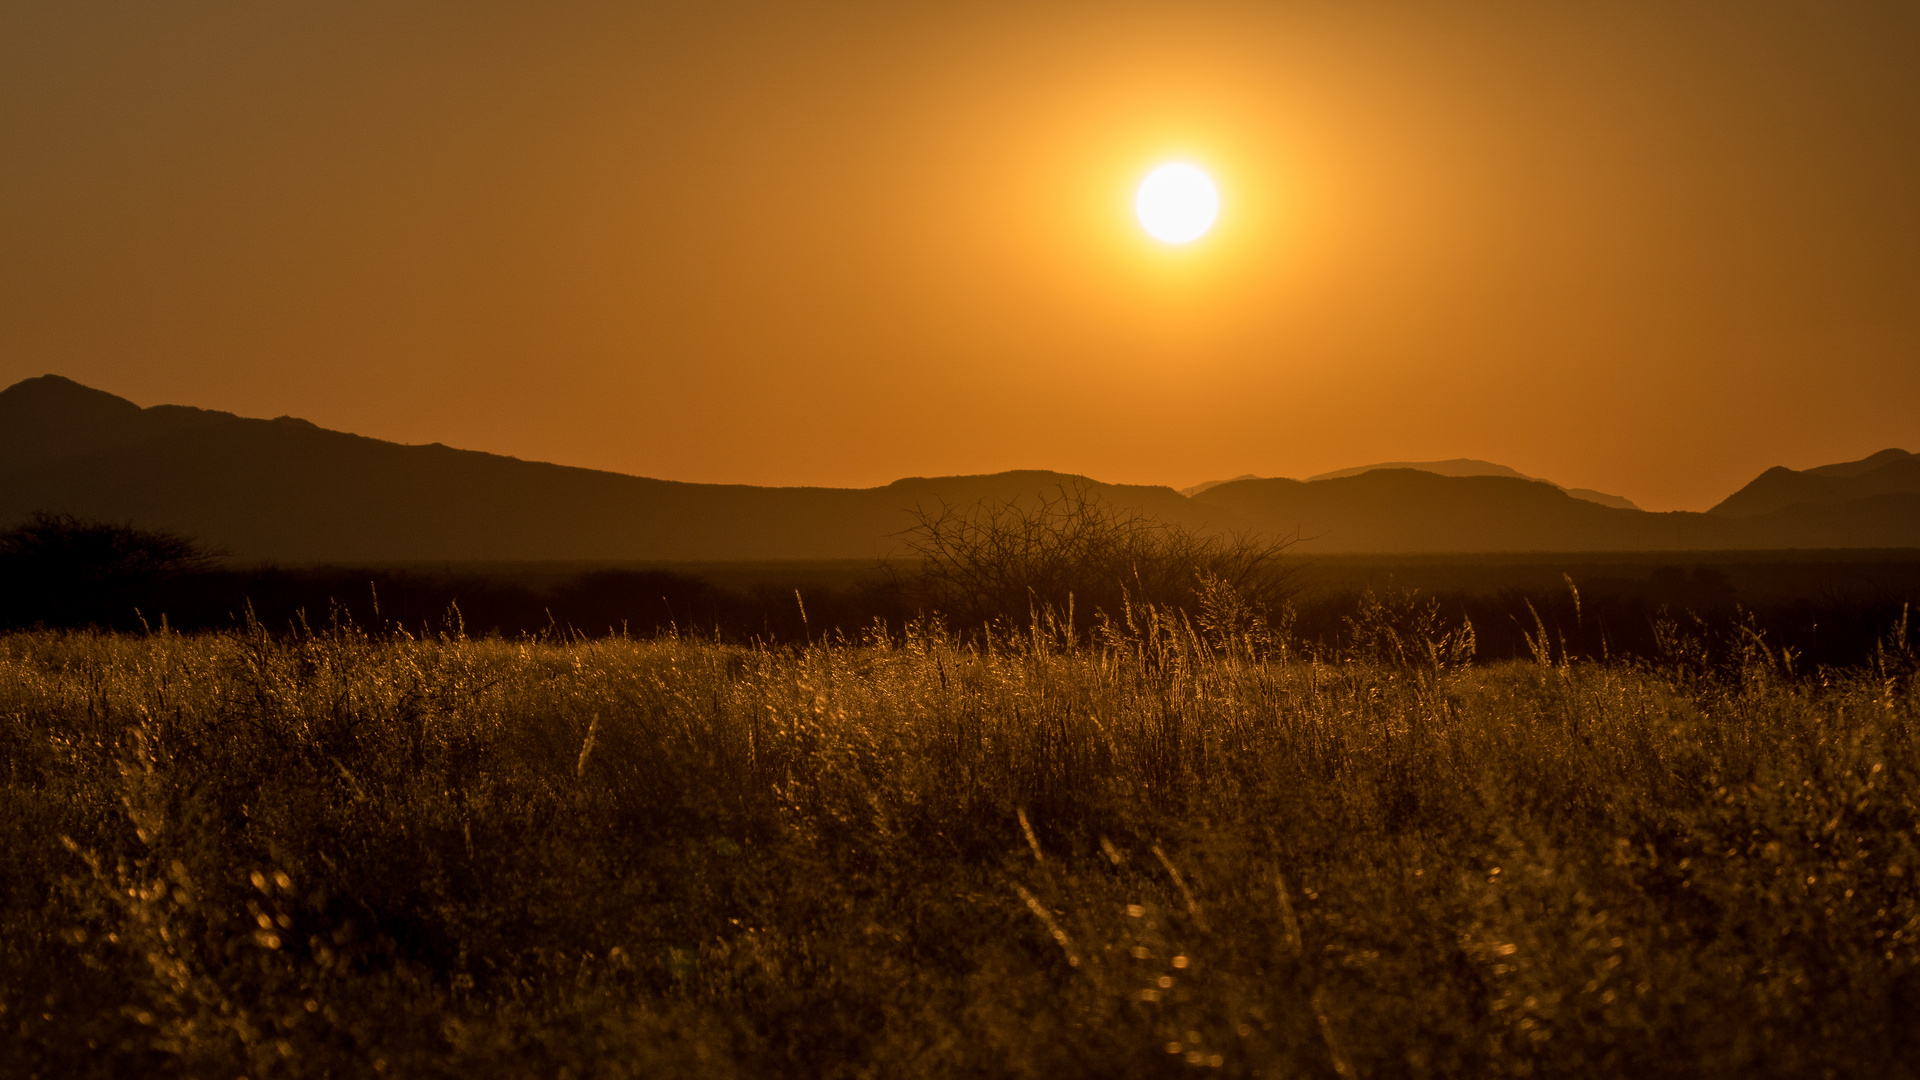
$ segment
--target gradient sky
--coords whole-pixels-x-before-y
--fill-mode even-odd
[[[1244,473],[1299,476],[1377,460],[1478,457],[1663,509],[1703,509],[1772,464],[1804,467],[1920,443],[1920,8],[1905,3],[882,3],[114,2],[12,0],[0,7],[0,382],[54,371],[135,400],[304,417],[327,427],[674,479],[863,486],[910,476],[1042,467],[1175,487]],[[1219,181],[1224,207],[1215,233],[1187,250],[1157,247],[1130,218],[1132,185],[1171,157],[1202,163]]]

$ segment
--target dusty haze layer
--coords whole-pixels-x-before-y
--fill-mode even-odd
[[[1604,12],[1506,2],[1410,13],[1404,5],[618,4],[180,4],[164,6],[9,4],[0,23],[0,385],[53,369],[150,403],[187,401],[250,415],[299,414],[327,427],[681,480],[861,486],[901,477],[1041,468],[1173,486],[1241,474],[1304,476],[1362,461],[1481,458],[1662,509],[1703,509],[1770,465],[1804,468],[1920,441],[1920,206],[1920,15],[1895,5],[1613,5]],[[1130,184],[1171,155],[1206,163],[1227,200],[1216,235],[1177,256],[1141,240],[1125,213]]]

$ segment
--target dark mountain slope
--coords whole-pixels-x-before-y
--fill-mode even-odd
[[[1218,506],[1264,531],[1299,533],[1304,551],[1502,551],[1605,550],[1737,546],[1734,529],[1696,514],[1659,514],[1609,507],[1572,496],[1549,482],[1501,476],[1444,476],[1416,469],[1375,469],[1355,475],[1308,482],[1281,479],[1230,481],[1194,496],[1194,502]]]
[[[1784,510],[1798,505],[1827,506],[1898,493],[1920,495],[1920,456],[1891,448],[1861,460],[1798,471],[1775,466],[1707,512],[1715,516],[1749,518]]]
[[[1920,493],[1894,492],[1833,504],[1802,503],[1735,521],[1740,547],[1760,549],[1865,548],[1920,548]]]
[[[236,422],[239,418],[230,413],[178,406],[160,406],[144,409],[129,401],[53,374],[25,380],[0,391],[0,472],[16,470],[194,428]]]
[[[548,464],[436,445],[409,446],[326,430],[296,419],[260,420],[202,413],[186,425],[163,413],[156,424],[128,402],[100,394],[84,407],[38,417],[33,433],[49,447],[85,448],[55,461],[48,449],[0,473],[0,520],[17,520],[41,508],[178,530],[246,557],[288,560],[707,559],[878,557],[895,548],[915,506],[972,505],[983,499],[1029,498],[1075,484],[1117,501],[1189,520],[1206,517],[1169,488],[1119,487],[1049,472],[904,480],[876,489],[782,488],[679,483]]]
[[[1771,470],[1711,514],[1655,513],[1598,505],[1544,482],[1516,476],[1445,476],[1423,469],[1379,469],[1323,480],[1240,479],[1185,497],[1169,488],[1100,484],[1082,477],[1042,471],[909,479],[872,489],[773,488],[664,481],[429,445],[409,446],[328,430],[288,417],[264,420],[168,405],[149,409],[50,375],[0,391],[0,525],[46,510],[180,531],[245,558],[319,562],[502,560],[766,560],[872,558],[898,550],[915,510],[1049,496],[1073,487],[1128,509],[1187,526],[1301,536],[1300,552],[1585,551],[1829,547],[1920,547],[1920,458],[1892,450],[1861,462],[1804,471]]]
[[[1860,476],[1888,465],[1904,461],[1911,461],[1920,456],[1895,448],[1888,448],[1860,460],[1813,467],[1802,471],[1816,475],[1841,478]]]

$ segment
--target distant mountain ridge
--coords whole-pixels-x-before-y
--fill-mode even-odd
[[[144,409],[130,401],[79,384],[59,376],[49,375],[22,381],[0,393],[0,460],[7,471],[119,447],[185,430],[240,420],[235,414],[167,404]]]
[[[403,445],[325,429],[291,417],[264,420],[170,406],[147,409],[52,375],[0,390],[0,519],[17,521],[39,509],[179,530],[244,557],[302,561],[362,561],[862,558],[885,556],[914,521],[911,510],[1038,494],[1069,484],[1164,517],[1190,508],[1172,489],[1100,484],[1079,477],[1039,471],[984,477],[910,478],[875,489],[775,488],[666,481],[430,445]]]
[[[1447,477],[1500,476],[1531,481],[1541,480],[1503,465],[1476,459],[1457,458],[1439,461],[1417,462],[1390,462],[1349,468],[1310,476],[1308,482],[1344,478],[1377,470],[1406,469],[1428,472]],[[1575,498],[1621,509],[1639,509],[1636,504],[1623,497],[1583,488],[1568,488],[1554,484]],[[1181,494],[1191,497],[1223,484],[1242,480],[1263,479],[1252,474],[1244,474],[1229,481],[1211,481],[1181,490]]]
[[[1461,459],[1409,468],[1375,466],[1307,481],[1243,477],[1184,494],[1169,487],[1109,484],[1046,470],[900,480],[878,488],[781,488],[674,482],[430,445],[405,445],[329,430],[289,416],[268,420],[179,406],[145,408],[55,375],[0,390],[0,525],[44,509],[180,531],[252,560],[347,562],[497,560],[737,560],[878,558],[898,551],[917,510],[1043,497],[1074,486],[1118,505],[1192,528],[1300,536],[1299,552],[1569,551],[1829,547],[1920,547],[1920,484],[1913,483],[1916,455],[1891,450],[1857,462],[1804,470],[1771,469],[1709,513],[1655,513],[1604,504],[1489,463]],[[1435,465],[1480,473],[1444,476]]]
[[[1797,506],[1832,506],[1880,496],[1920,494],[1920,456],[1898,449],[1888,449],[1854,462],[1839,463],[1799,471],[1774,466],[1707,512],[1715,516],[1749,518]]]

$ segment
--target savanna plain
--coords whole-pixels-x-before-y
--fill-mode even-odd
[[[1652,657],[1576,656],[1539,626],[1529,658],[1474,661],[1472,630],[1410,597],[1356,608],[1336,648],[1304,645],[1215,589],[1189,610],[1138,604],[1088,627],[1049,613],[960,633],[934,617],[781,643],[700,636],[469,635],[452,616],[442,629],[248,624],[221,632],[39,630],[0,637],[0,1071],[19,1076],[1106,1077],[1207,1073],[1236,1076],[1912,1076],[1920,1059],[1920,835],[1914,639],[1904,622],[1861,664],[1811,667],[1736,623],[1711,632],[1663,623]]]

